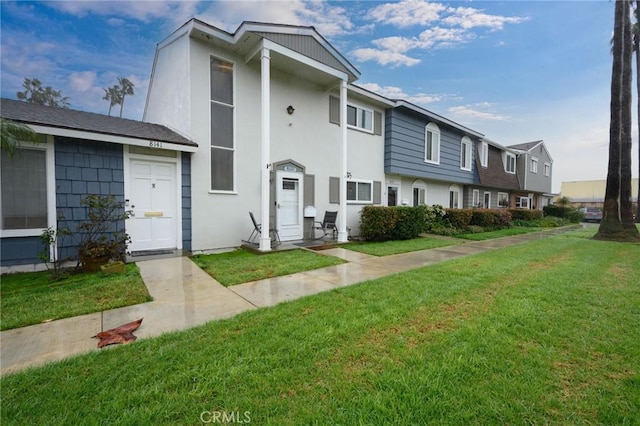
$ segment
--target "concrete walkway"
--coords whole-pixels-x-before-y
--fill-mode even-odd
[[[97,350],[97,340],[90,337],[103,330],[112,328],[144,317],[143,325],[134,333],[140,338],[156,336],[166,332],[186,329],[214,320],[228,318],[245,311],[268,306],[310,295],[461,257],[562,233],[574,228],[562,228],[480,242],[468,242],[453,246],[382,257],[371,256],[340,248],[324,250],[318,253],[344,258],[348,263],[275,278],[246,283],[230,287],[224,287],[199,268],[189,258],[181,257],[137,262],[142,278],[154,300],[152,302],[15,329],[0,332],[0,376],[34,366]]]

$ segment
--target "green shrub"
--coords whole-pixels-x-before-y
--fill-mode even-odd
[[[584,215],[578,209],[571,207],[565,207],[554,205],[548,205],[543,208],[544,216],[549,218],[549,216],[554,217],[563,218],[568,220],[572,223],[578,223],[582,220]]]
[[[479,226],[486,229],[495,230],[510,227],[512,219],[509,211],[505,209],[476,209],[472,210],[472,218],[470,222],[471,225]]]
[[[375,206],[365,206],[362,211],[360,221],[360,231],[361,237],[368,241],[404,240],[416,238],[423,231],[425,222],[424,215],[424,209],[417,207],[411,207],[399,206],[395,207]]]
[[[445,209],[446,213],[446,217],[451,225],[455,228],[462,230],[466,228],[470,223],[473,215],[472,210],[466,209]]]
[[[366,206],[362,209],[360,221],[360,231],[361,237],[368,241],[385,241],[390,239],[394,228],[398,219],[398,216],[392,208],[380,206]]]
[[[444,208],[440,205],[434,205],[430,206],[422,205],[418,207],[423,210],[424,222],[423,232],[431,232],[435,229],[442,228],[450,228],[451,225],[446,216],[446,212]]]
[[[430,232],[431,233],[435,235],[450,236],[456,235],[460,233],[461,233],[461,231],[451,226],[444,226],[440,227],[436,227],[431,229]]]
[[[466,230],[467,233],[480,233],[484,232],[484,228],[474,225],[469,225]]]
[[[397,220],[395,226],[392,230],[391,235],[391,240],[404,240],[417,238],[424,228],[424,209],[417,207],[411,207],[399,206],[397,207],[386,207],[394,210],[397,216]]]
[[[508,209],[509,213],[511,214],[512,220],[516,221],[517,220],[531,221],[543,218],[543,211],[539,210],[514,209],[513,209]]]

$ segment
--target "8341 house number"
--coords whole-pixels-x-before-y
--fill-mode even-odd
[[[149,143],[149,147],[154,148],[162,148],[162,142],[156,141],[150,141]]]

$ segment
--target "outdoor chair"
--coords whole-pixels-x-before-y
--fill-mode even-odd
[[[326,237],[329,232],[331,232],[332,238],[336,239],[338,231],[336,224],[337,217],[338,211],[326,211],[322,222],[318,221],[314,221],[310,230],[309,238],[316,239],[320,239]],[[321,231],[323,234],[316,238],[316,233]]]
[[[253,245],[258,245],[259,243],[258,239],[261,234],[261,224],[258,224],[252,212],[249,212],[250,217],[254,228],[251,233],[247,240],[241,240],[245,243]],[[269,233],[271,240],[271,246],[282,244],[279,235],[279,234],[276,228],[270,228]]]

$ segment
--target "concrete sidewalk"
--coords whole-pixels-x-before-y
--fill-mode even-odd
[[[156,336],[166,332],[186,329],[209,321],[227,318],[248,310],[275,305],[282,302],[445,261],[566,232],[568,227],[480,242],[468,242],[453,246],[382,257],[371,256],[339,248],[324,250],[318,253],[339,257],[349,262],[344,264],[268,279],[251,282],[229,287],[224,287],[199,268],[189,258],[181,257],[137,262],[142,278],[154,300],[152,302],[0,332],[0,376],[26,368],[96,350],[98,340],[90,338],[100,331],[115,327],[144,317],[143,325],[134,333],[140,338]]]

